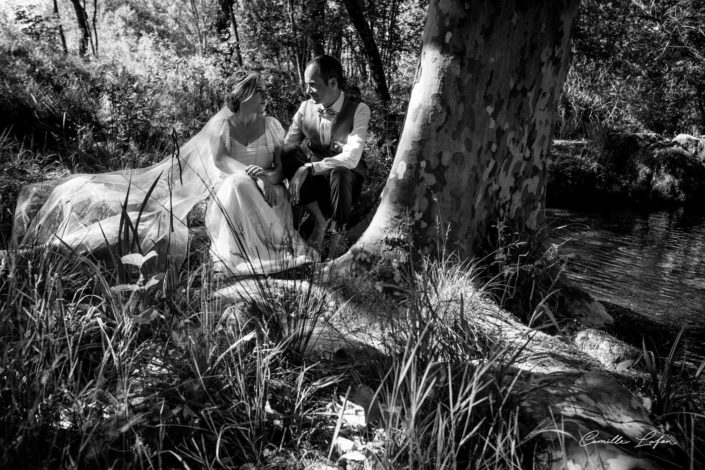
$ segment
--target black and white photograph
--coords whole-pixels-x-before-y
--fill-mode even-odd
[[[0,6],[0,469],[456,470],[696,470],[705,468],[705,0],[4,0]]]

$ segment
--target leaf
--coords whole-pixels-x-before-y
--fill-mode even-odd
[[[151,310],[147,310],[134,318],[135,323],[142,324],[150,323],[155,320],[161,316],[156,308]]]
[[[138,253],[132,253],[122,256],[121,259],[122,263],[136,266],[139,268],[146,262],[152,258],[156,257],[157,253],[155,251],[151,251],[145,255]]]
[[[651,412],[652,408],[652,400],[648,397],[644,397],[642,401],[644,408],[648,409],[646,410],[650,412]]]
[[[142,215],[144,211],[147,206],[149,199],[151,195],[158,183],[161,177],[163,172],[161,172],[154,181],[146,194],[144,199],[140,207],[138,214],[137,219],[134,225],[134,235],[133,239],[134,247],[141,251],[139,244],[138,237],[138,231],[139,225]]]
[[[160,284],[163,280],[165,276],[165,273],[159,273],[154,275],[149,279],[149,280],[144,287],[146,291],[147,290]]]
[[[139,285],[135,284],[123,284],[115,286],[114,286],[110,288],[112,292],[117,293],[128,292],[132,292],[141,289]]]

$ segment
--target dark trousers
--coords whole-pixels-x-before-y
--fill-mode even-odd
[[[351,214],[353,205],[359,198],[364,178],[360,174],[343,167],[338,167],[313,176],[307,176],[300,190],[299,204],[306,205],[314,202],[318,203],[325,217],[330,218],[338,224],[338,229],[344,230]],[[298,144],[286,144],[282,150],[281,159],[285,178],[290,181],[299,168],[309,161],[304,151]]]

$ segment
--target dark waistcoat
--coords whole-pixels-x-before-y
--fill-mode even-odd
[[[309,101],[304,114],[302,122],[302,131],[307,139],[307,144],[312,153],[311,161],[319,161],[325,158],[331,157],[341,153],[343,145],[346,141],[353,128],[355,112],[359,103],[350,99],[346,94],[340,111],[335,117],[331,130],[331,137],[329,145],[322,145],[318,127],[319,118],[318,111],[319,107],[313,101]],[[367,173],[364,159],[365,155],[364,151],[357,166],[352,170],[365,178]]]

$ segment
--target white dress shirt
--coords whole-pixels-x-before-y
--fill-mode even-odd
[[[359,162],[363,152],[366,138],[369,121],[371,114],[370,109],[365,103],[359,103],[355,111],[352,129],[345,142],[340,142],[343,150],[339,154],[313,163],[314,173],[319,173],[341,166],[350,169],[355,168]],[[302,131],[302,122],[304,118],[306,107],[313,105],[307,101],[302,103],[300,107],[295,114],[288,132],[285,138],[285,143],[301,143],[305,137]],[[336,116],[316,114],[315,118],[319,120],[318,125],[320,140],[323,145],[329,145],[332,127],[335,122]],[[341,92],[339,98],[328,108],[338,113],[342,108],[345,93]],[[316,109],[324,109],[323,104],[318,104]]]

